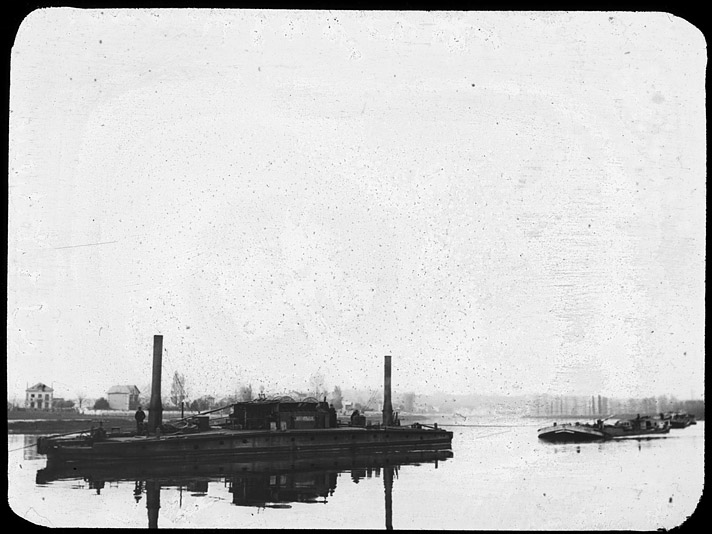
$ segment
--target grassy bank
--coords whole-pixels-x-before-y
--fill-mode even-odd
[[[132,417],[91,417],[78,415],[69,419],[23,420],[8,420],[8,433],[15,434],[48,434],[72,432],[90,429],[93,423],[96,427],[98,422],[102,420],[104,426],[107,430],[116,427],[126,430],[134,429],[136,424]]]
[[[122,412],[105,411],[93,413],[63,412],[21,411],[8,411],[8,434],[49,434],[73,432],[90,429],[92,425],[98,426],[100,420],[106,429],[119,428],[123,431],[135,430],[136,424],[133,412],[126,411]],[[180,412],[164,412],[163,417],[164,421],[180,418]]]

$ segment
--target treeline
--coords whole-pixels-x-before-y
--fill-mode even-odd
[[[673,396],[662,395],[657,397],[633,398],[612,398],[598,395],[592,396],[559,396],[539,395],[529,401],[527,409],[527,415],[538,416],[551,416],[555,415],[574,416],[605,416],[617,414],[652,414],[683,411],[694,414],[698,419],[705,419],[704,400],[681,400]]]

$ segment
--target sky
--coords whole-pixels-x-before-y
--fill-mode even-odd
[[[661,12],[396,12],[167,9],[90,10],[51,8],[31,12],[18,30],[11,56],[8,230],[7,386],[9,398],[38,381],[53,386],[59,396],[101,396],[114,384],[150,384],[154,334],[164,335],[163,392],[168,392],[174,371],[181,372],[192,395],[230,393],[246,383],[270,393],[306,390],[313,374],[322,374],[327,387],[382,389],[384,355],[393,356],[393,391],[505,394],[596,394],[627,397],[668,394],[700,399],[704,392],[704,324],[706,204],[705,41],[701,32],[686,20]]]

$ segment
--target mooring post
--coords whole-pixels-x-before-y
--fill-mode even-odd
[[[383,417],[383,426],[390,426],[392,422],[393,413],[391,397],[391,356],[386,354],[385,358],[384,381],[384,394]]]
[[[153,363],[152,386],[150,403],[149,408],[149,415],[148,428],[149,432],[154,432],[158,426],[162,424],[161,382],[163,342],[163,335],[154,335],[153,356]]]

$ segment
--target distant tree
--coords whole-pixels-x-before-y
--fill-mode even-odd
[[[332,404],[336,410],[341,410],[343,407],[343,401],[342,394],[341,390],[339,386],[335,386],[332,395]]]
[[[81,411],[82,408],[82,405],[84,401],[86,398],[86,394],[83,392],[79,392],[76,394],[78,403],[78,407]]]
[[[199,412],[208,410],[212,408],[212,403],[210,398],[204,396],[194,400],[187,406],[190,410]]]
[[[186,397],[185,381],[185,377],[177,371],[175,371],[171,388],[170,401],[175,406],[180,406]]]
[[[235,403],[238,402],[237,396],[231,396],[224,397],[219,400],[218,403],[219,406],[227,406]]]
[[[73,408],[75,404],[73,400],[57,399],[53,404],[53,408],[62,409],[64,409]]]
[[[252,385],[249,385],[240,387],[238,398],[239,400],[245,402],[253,400],[253,394]],[[264,388],[262,386],[261,391],[264,391]]]
[[[111,409],[108,401],[103,397],[101,397],[95,401],[93,408],[95,410],[106,410]]]
[[[415,397],[416,397],[415,393],[411,392],[403,394],[403,411],[412,413],[414,410]]]
[[[145,384],[143,387],[139,388],[141,393],[139,395],[138,402],[139,400],[139,405],[145,408],[150,405],[151,384]]]
[[[657,411],[656,408],[656,401],[655,397],[648,397],[643,399],[643,412],[647,414],[653,414]]]
[[[705,416],[705,400],[689,400],[684,402],[684,410],[688,413],[695,415],[698,420],[704,420]]]
[[[317,371],[310,376],[309,383],[309,393],[313,396],[318,399],[322,398],[326,392],[325,382],[323,374]]]

